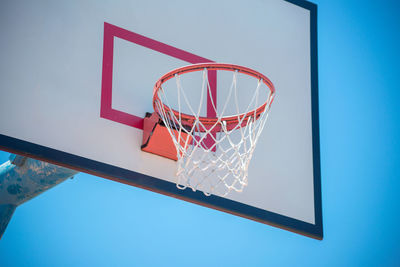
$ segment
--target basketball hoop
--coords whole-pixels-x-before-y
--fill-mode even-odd
[[[249,164],[260,135],[265,125],[269,110],[274,98],[275,90],[271,81],[264,75],[254,70],[237,65],[217,63],[202,63],[179,68],[169,72],[160,78],[156,83],[153,93],[153,107],[155,112],[162,121],[171,137],[176,149],[178,167],[177,174],[177,187],[181,189],[190,188],[194,191],[201,190],[207,195],[214,194],[225,196],[232,190],[242,192],[247,183]],[[181,76],[195,72],[202,74],[202,85],[199,99],[193,99],[189,100],[181,81]],[[217,107],[216,97],[216,75],[216,71],[232,72],[232,81],[225,98],[225,102]],[[255,89],[249,102],[242,109],[237,95],[239,75],[253,80]],[[169,103],[164,85],[172,78],[176,79],[176,93],[173,100],[177,106],[172,107]],[[205,103],[207,97],[207,114],[204,115]],[[210,82],[209,78],[214,72],[215,80]],[[235,114],[227,114],[229,109]],[[197,109],[193,108],[196,102]]]

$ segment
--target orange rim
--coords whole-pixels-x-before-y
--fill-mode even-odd
[[[161,116],[156,104],[158,101],[166,112],[172,112],[176,117],[180,116],[182,124],[191,127],[196,120],[196,117],[194,116],[179,112],[165,105],[158,96],[158,93],[163,83],[169,80],[178,74],[178,75],[207,69],[208,71],[213,70],[236,71],[253,77],[261,81],[269,88],[271,93],[266,102],[254,110],[244,113],[232,116],[229,116],[220,118],[220,122],[225,122],[228,129],[232,129],[240,123],[244,125],[246,124],[250,117],[256,117],[257,120],[266,108],[269,101],[269,105],[272,105],[275,89],[273,83],[264,75],[252,69],[237,65],[222,63],[199,63],[175,69],[162,76],[156,83],[153,90],[153,107],[159,116]],[[204,131],[212,127],[219,121],[219,118],[199,117],[199,119],[205,127]]]

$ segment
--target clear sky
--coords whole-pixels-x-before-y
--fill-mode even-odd
[[[0,243],[0,266],[400,266],[400,203],[398,193],[400,189],[400,88],[398,81],[400,76],[400,4],[394,0],[379,1],[322,0],[313,2],[318,4],[319,17],[318,22],[320,115],[324,241],[318,241],[248,220],[143,190],[85,174],[80,174],[48,191],[33,200],[18,207]],[[0,162],[6,161],[9,154],[0,152]]]

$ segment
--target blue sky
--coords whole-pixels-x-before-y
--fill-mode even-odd
[[[400,266],[400,231],[398,226],[400,209],[398,193],[400,186],[400,88],[399,84],[400,38],[400,5],[395,1],[322,1],[317,1],[319,16],[318,23],[320,115],[324,241],[318,241],[258,223],[140,189],[85,174],[80,174],[19,207],[16,211],[0,243],[0,266],[258,266]],[[9,153],[0,153],[0,162],[6,161]]]

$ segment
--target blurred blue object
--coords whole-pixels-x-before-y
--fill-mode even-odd
[[[0,240],[17,206],[37,196],[43,192],[53,187],[78,173],[78,172],[70,169],[61,167],[41,161],[12,154],[10,156],[10,160],[1,165],[0,166]]]

